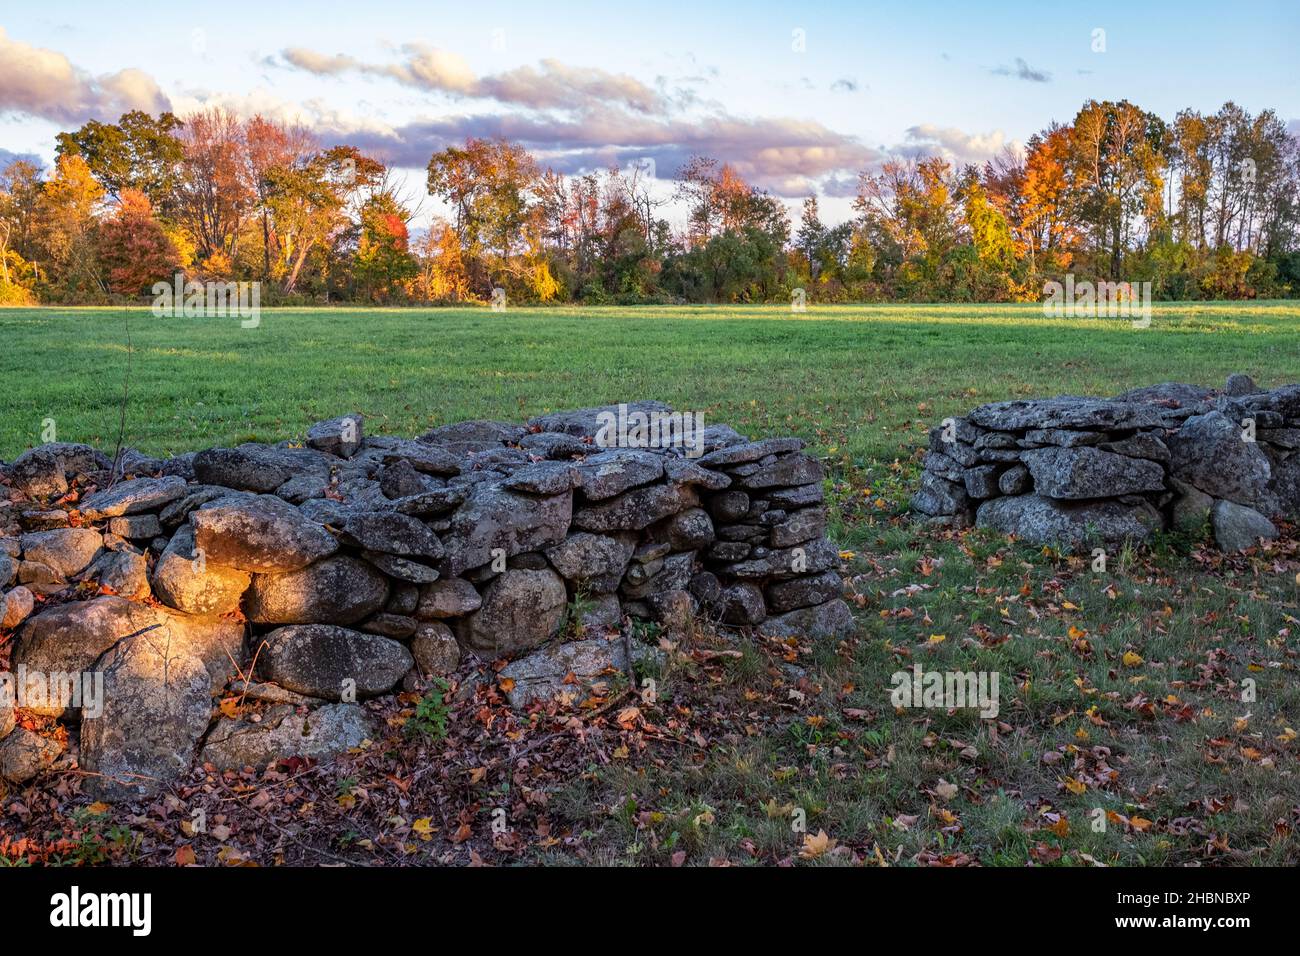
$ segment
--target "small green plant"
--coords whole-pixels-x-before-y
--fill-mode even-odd
[[[444,679],[435,677],[429,689],[417,704],[414,715],[407,721],[404,730],[410,736],[423,736],[435,741],[445,738],[447,734],[449,711],[446,695],[449,685]]]
[[[595,606],[585,586],[579,586],[575,591],[573,599],[567,605],[566,630],[569,637],[576,640],[584,637],[587,629],[584,620]]]

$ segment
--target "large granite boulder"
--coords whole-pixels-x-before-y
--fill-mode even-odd
[[[484,591],[481,607],[460,621],[458,635],[462,645],[480,654],[494,658],[508,657],[543,644],[555,637],[564,623],[568,598],[563,581],[554,571],[509,569],[492,581]]]
[[[389,638],[328,624],[305,624],[280,627],[265,636],[266,645],[258,659],[258,667],[269,680],[289,690],[312,697],[336,701],[342,700],[354,690],[357,699],[383,694],[393,688],[414,663],[411,655],[403,645]]]
[[[1048,498],[1037,494],[993,499],[982,504],[977,511],[976,524],[1019,537],[1029,543],[1061,546],[1073,551],[1095,544],[1115,544],[1126,541],[1142,542],[1162,526],[1160,514],[1148,504],[1126,504],[1111,500],[1077,502]]]

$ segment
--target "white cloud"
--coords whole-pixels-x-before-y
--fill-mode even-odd
[[[115,73],[93,76],[75,67],[64,54],[13,40],[0,26],[0,113],[22,114],[63,122],[82,122],[91,117],[113,122],[125,111],[137,109],[155,113],[170,109],[170,102],[149,75],[137,69],[125,69]]]

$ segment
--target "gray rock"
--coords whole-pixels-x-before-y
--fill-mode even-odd
[[[413,636],[419,625],[418,621],[412,617],[385,611],[377,614],[362,623],[357,625],[358,629],[367,633],[381,635],[396,640],[403,641]]]
[[[458,578],[438,580],[421,588],[419,605],[416,614],[417,618],[425,620],[461,617],[479,609],[483,602],[477,590],[468,581]]]
[[[685,589],[696,571],[694,551],[680,554],[672,554],[662,560],[662,565],[630,565],[619,592],[625,597],[634,600],[646,599],[668,591]],[[635,574],[636,570],[644,573]]]
[[[1283,449],[1292,450],[1300,449],[1300,428],[1292,427],[1284,427],[1280,428],[1260,428],[1257,433],[1259,441],[1269,443]]]
[[[87,520],[94,521],[157,510],[187,494],[188,486],[183,478],[171,476],[159,478],[137,478],[119,483],[110,488],[93,493],[82,500],[78,507],[82,514]]]
[[[1020,495],[1032,489],[1032,480],[1027,468],[1020,464],[1016,464],[1000,475],[998,481],[998,490],[1004,495]]]
[[[968,507],[969,501],[964,485],[941,478],[929,472],[923,472],[919,489],[913,496],[909,504],[912,509],[928,515],[950,515],[962,511]]]
[[[13,487],[29,497],[36,499],[59,497],[67,493],[69,487],[61,460],[46,448],[38,447],[23,453],[8,468],[8,474]]]
[[[765,589],[766,603],[771,613],[778,614],[801,608],[818,605],[842,595],[844,585],[839,575],[833,571],[827,571],[817,575],[772,583]]]
[[[712,497],[708,500],[707,507],[712,517],[719,522],[731,522],[744,517],[750,509],[750,498],[744,491],[732,490]]]
[[[364,417],[357,412],[348,415],[319,422],[312,425],[308,432],[306,443],[311,448],[344,458],[350,458],[361,446],[364,437],[363,432]]]
[[[426,675],[445,676],[456,670],[460,660],[460,648],[451,629],[443,623],[436,620],[419,624],[411,639],[409,647],[416,667],[420,673]]]
[[[1289,521],[1300,521],[1300,454],[1294,454],[1272,466],[1272,477],[1267,489],[1270,511]]]
[[[243,602],[248,621],[258,624],[300,624],[315,623],[349,625],[364,619],[384,606],[389,593],[387,579],[366,562],[351,557],[335,555],[295,571],[255,575]]]
[[[25,534],[20,538],[24,561],[38,563],[50,568],[65,579],[83,572],[99,554],[103,544],[102,534],[88,528],[68,528]]]
[[[730,445],[709,453],[698,459],[697,463],[703,467],[710,468],[739,465],[758,461],[772,454],[782,454],[800,451],[805,445],[802,439],[792,437],[764,439],[760,441]]]
[[[13,583],[17,576],[18,562],[15,558],[6,553],[0,551],[0,590],[7,588]]]
[[[380,490],[385,497],[392,500],[420,494],[426,491],[436,490],[437,486],[434,479],[417,471],[409,461],[402,459],[384,467],[380,475]]]
[[[354,686],[358,699],[388,692],[414,664],[411,655],[402,644],[385,637],[327,624],[301,624],[277,628],[269,633],[258,665],[267,678],[292,691],[328,700],[339,701],[347,688]]]
[[[1053,398],[1008,401],[983,405],[971,411],[967,417],[971,422],[982,427],[1002,431],[1020,431],[1030,429],[1060,428],[1111,431],[1115,430],[1153,428],[1161,425],[1163,421],[1159,408],[1135,402],[1099,399],[1076,396],[1061,396]]]
[[[664,461],[664,474],[669,482],[679,485],[695,485],[710,491],[719,491],[730,486],[733,481],[728,475],[702,467],[692,461],[683,458],[667,457]]]
[[[579,468],[570,462],[556,461],[542,461],[524,467],[514,472],[502,482],[502,486],[513,491],[542,495],[553,495],[565,493],[578,486],[580,479]]]
[[[87,711],[82,720],[80,762],[85,769],[96,775],[87,778],[86,787],[98,799],[116,800],[148,796],[180,778],[190,768],[196,744],[207,729],[211,714],[212,679],[204,662],[180,642],[170,641],[170,635],[156,630],[119,643],[106,656],[102,664],[104,691],[102,713],[94,717]]]
[[[765,493],[766,500],[773,506],[782,508],[792,509],[824,502],[824,491],[821,483],[793,487]]]
[[[823,508],[807,508],[789,513],[787,517],[771,526],[770,543],[773,547],[781,548],[796,545],[819,537],[825,534],[827,523],[827,517]]]
[[[596,438],[601,431],[602,425],[617,418],[620,413],[620,404],[607,405],[552,413],[532,419],[528,424],[529,429],[547,432],[560,432],[571,436]],[[641,413],[648,416],[653,413],[667,414],[673,412],[669,405],[656,401],[623,402],[625,414]]]
[[[151,580],[154,593],[163,603],[178,610],[197,615],[225,615],[237,609],[245,592],[251,583],[249,572],[223,566],[207,559],[197,560],[193,527],[187,524],[178,529],[156,562]]]
[[[455,423],[434,428],[420,437],[419,441],[444,447],[458,454],[499,448],[506,444],[518,442],[526,432],[526,428],[510,423],[480,420]]]
[[[1154,433],[1137,433],[1130,437],[1119,441],[1105,442],[1099,446],[1102,450],[1134,458],[1140,458],[1160,462],[1168,462],[1171,458],[1171,454],[1166,444]]]
[[[159,520],[165,528],[173,528],[186,521],[190,513],[204,504],[226,497],[230,494],[229,490],[214,486],[191,487],[186,495],[165,506],[159,513]]]
[[[1214,505],[1214,498],[1183,482],[1171,477],[1170,482],[1176,493],[1171,512],[1171,526],[1175,530],[1187,533],[1197,533],[1205,526]]]
[[[1253,506],[1267,504],[1271,469],[1268,459],[1257,443],[1244,440],[1242,428],[1220,412],[1213,411],[1206,414],[1191,416],[1177,432],[1169,435],[1166,442],[1172,455],[1171,475],[1211,496]]]
[[[308,473],[294,476],[276,489],[274,494],[278,497],[293,504],[301,504],[309,500],[325,497],[328,487],[325,476],[317,474]]]
[[[352,513],[342,527],[342,539],[345,543],[368,550],[412,558],[423,558],[435,561],[444,556],[445,550],[437,535],[423,522],[416,518],[395,512],[374,511]]]
[[[170,646],[201,661],[218,684],[224,684],[232,667],[231,661],[242,653],[244,629],[240,623],[178,615],[163,609],[129,601],[119,596],[100,596],[89,601],[69,603],[46,609],[28,619],[18,633],[12,659],[13,667],[23,663],[31,671],[72,674],[91,671],[102,654],[126,637],[152,625],[161,625],[148,633],[168,642]],[[51,716],[61,716],[67,708],[67,701],[60,700],[43,707],[30,707],[36,712]]]
[[[109,525],[109,532],[122,538],[133,540],[150,540],[163,534],[163,527],[157,515],[153,514],[142,514],[125,517],[117,517],[110,520]]]
[[[475,487],[467,499],[452,516],[450,529],[443,537],[447,555],[439,570],[444,576],[453,577],[492,561],[494,549],[501,549],[506,557],[526,552],[540,550],[564,540],[572,515],[572,493],[542,497],[511,492],[494,483],[485,483]]]
[[[1023,442],[1009,447],[1039,447],[1043,446],[1072,447],[1098,444],[1106,439],[1105,432],[1089,431],[1081,431],[1058,428],[1031,428],[1025,432]]]
[[[687,589],[699,604],[707,608],[712,608],[717,606],[721,598],[722,592],[722,586],[716,575],[707,571],[702,571],[692,576]]]
[[[127,550],[102,553],[83,574],[82,578],[98,581],[101,587],[112,593],[134,600],[145,600],[151,596],[147,561],[143,554]]]
[[[550,646],[507,665],[498,673],[498,679],[509,679],[511,689],[505,693],[512,708],[522,709],[536,701],[547,702],[559,696],[569,698],[575,705],[595,691],[624,679],[628,662],[623,640],[595,638]]]
[[[393,499],[391,508],[399,513],[422,517],[442,515],[452,510],[465,501],[468,493],[467,489],[450,487],[436,488]]]
[[[401,581],[417,584],[431,583],[439,578],[439,572],[433,567],[398,556],[364,550],[360,556],[388,575]]]
[[[270,493],[290,479],[294,474],[268,453],[234,448],[215,448],[199,452],[194,458],[194,469],[197,480],[205,484],[218,485],[228,488],[258,493]]]
[[[372,722],[361,706],[353,703],[327,704],[300,714],[291,706],[282,705],[273,708],[258,721],[222,718],[209,734],[199,759],[219,770],[237,770],[246,767],[260,767],[290,757],[321,759],[332,757],[362,745],[374,731]]]
[[[610,536],[581,532],[570,535],[563,541],[546,549],[545,553],[551,564],[566,580],[591,582],[596,589],[603,592],[613,591],[622,577],[635,548],[635,537],[625,534]]]
[[[662,477],[664,469],[662,456],[645,451],[630,449],[617,449],[592,455],[576,467],[578,474],[579,486],[588,501],[598,501],[608,499],[632,488],[648,484]]]
[[[687,551],[698,550],[707,546],[715,540],[714,524],[704,509],[696,507],[678,513],[667,520],[664,532],[673,551]]]
[[[481,608],[460,620],[458,634],[461,645],[494,658],[509,657],[538,646],[555,637],[563,625],[566,615],[567,593],[562,579],[551,570],[535,571],[509,569],[492,581],[484,591]]]
[[[453,476],[461,473],[465,464],[460,454],[448,448],[419,441],[400,439],[387,439],[378,453],[380,459],[386,467],[404,461],[417,471],[428,475],[441,476]]]
[[[856,626],[851,612],[843,600],[838,598],[812,607],[803,608],[767,618],[758,628],[759,636],[779,639],[794,638],[805,638],[817,640],[831,640],[847,638],[855,633]]]
[[[0,777],[11,784],[18,785],[25,784],[53,765],[63,750],[55,741],[18,726],[0,740]]]
[[[963,467],[947,454],[930,451],[925,454],[922,465],[925,471],[954,482],[960,482],[964,481]]]
[[[755,583],[741,581],[723,588],[721,592],[719,603],[722,610],[722,619],[725,623],[742,626],[757,625],[767,617],[767,610],[763,597],[762,589]]]
[[[1211,522],[1216,543],[1220,550],[1227,552],[1235,552],[1258,546],[1260,539],[1273,540],[1278,537],[1278,531],[1271,521],[1253,509],[1227,500],[1215,501],[1211,514]]]
[[[553,432],[526,433],[518,442],[520,448],[531,454],[558,461],[570,459],[576,456],[585,455],[595,450],[592,445],[568,434]]]
[[[1155,462],[1129,458],[1092,447],[1085,446],[1072,448],[1045,448],[1026,451],[1022,456],[1033,477],[1035,489],[1038,495],[1058,499],[1088,499],[1164,490],[1164,469]]]
[[[699,505],[698,495],[691,486],[653,485],[648,487],[635,489],[594,505],[580,508],[573,513],[572,520],[573,527],[579,530],[601,533],[625,530],[640,530],[671,514]]]
[[[604,635],[620,627],[622,619],[622,609],[618,597],[612,593],[589,595],[578,607],[578,637],[588,637],[594,635]]]
[[[195,546],[203,551],[206,561],[241,570],[266,573],[296,570],[337,551],[339,542],[321,526],[309,520],[297,509],[276,499],[260,498],[253,501],[226,505],[214,502],[195,511],[190,518],[194,528]]]
[[[771,549],[755,548],[747,560],[715,569],[730,576],[743,579],[765,578],[769,577],[786,578],[819,573],[830,569],[838,563],[839,553],[829,541],[822,539],[783,549]]]
[[[1170,406],[1193,406],[1206,399],[1213,393],[1211,389],[1183,383],[1166,382],[1148,386],[1140,387],[1127,391],[1116,397],[1115,401],[1133,403],[1158,403]]]
[[[418,608],[420,593],[420,589],[416,584],[398,582],[393,585],[388,601],[385,606],[385,610],[391,613],[405,615],[413,615]]]
[[[995,497],[998,493],[998,477],[1000,469],[999,465],[989,464],[966,469],[962,474],[962,478],[967,495],[972,499],[980,500]]]
[[[1241,397],[1256,394],[1262,391],[1249,375],[1239,373],[1228,376],[1223,393],[1232,397]]]
[[[777,458],[775,462],[765,465],[740,480],[740,486],[749,489],[798,486],[821,482],[825,476],[825,469],[819,461],[807,455],[799,454],[788,454]]]
[[[35,606],[35,597],[29,588],[20,585],[9,591],[0,602],[0,631],[10,631],[15,629],[30,616]]]
[[[1143,542],[1162,524],[1159,514],[1148,505],[1129,505],[1113,500],[1083,502],[1053,499],[1037,495],[996,498],[980,505],[975,524],[1018,537],[1033,544],[1057,545],[1074,552],[1094,543],[1112,544],[1127,541]]]

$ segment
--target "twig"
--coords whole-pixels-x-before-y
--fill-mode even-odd
[[[123,397],[120,412],[119,432],[112,465],[108,487],[112,488],[118,479],[125,433],[127,409],[129,398],[129,384],[131,371],[133,348],[129,325],[129,310],[123,310],[124,326],[127,348],[127,361],[123,384]]]

